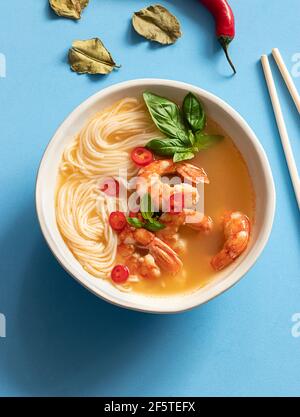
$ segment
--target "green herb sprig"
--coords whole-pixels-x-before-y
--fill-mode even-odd
[[[127,217],[127,222],[132,226],[136,228],[144,228],[152,232],[156,232],[165,228],[165,225],[158,221],[155,214],[152,210],[152,202],[150,194],[145,194],[141,199],[140,205],[140,209],[142,217],[143,217],[143,221],[135,217]]]
[[[190,92],[185,96],[181,110],[176,103],[147,91],[143,95],[144,100],[151,116],[158,129],[168,137],[164,138],[156,138],[147,143],[146,147],[151,150],[156,154],[162,156],[173,156],[173,161],[178,162],[194,158],[196,153],[212,146],[221,140],[223,136],[217,135],[210,135],[203,133],[206,123],[206,115],[201,103],[195,95]]]

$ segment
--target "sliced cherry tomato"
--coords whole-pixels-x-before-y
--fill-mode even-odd
[[[129,270],[127,266],[123,265],[119,264],[121,265],[117,265],[112,269],[111,273],[111,277],[114,282],[118,284],[122,284],[122,283],[126,282],[129,276]]]
[[[170,213],[179,213],[183,211],[184,207],[184,193],[175,193],[177,194],[172,194],[170,198]]]
[[[100,190],[103,192],[105,192],[108,196],[117,197],[119,196],[120,185],[118,181],[112,178],[108,178],[104,180],[103,181],[100,186]]]
[[[122,231],[127,224],[127,221],[125,216],[123,212],[117,211],[113,212],[112,212],[109,217],[109,223],[113,230],[118,231]]]
[[[139,166],[142,167],[143,167],[149,164],[153,161],[154,158],[152,152],[149,150],[143,147],[136,147],[131,153],[131,157],[134,163]]]

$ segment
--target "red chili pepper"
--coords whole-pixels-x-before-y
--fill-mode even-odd
[[[228,0],[199,0],[210,12],[213,16],[215,20],[216,26],[216,35],[225,53],[227,59],[235,74],[236,70],[229,56],[228,51],[228,46],[235,37],[235,21],[233,12],[227,1]]]
[[[122,284],[122,283],[126,282],[129,276],[129,270],[127,266],[123,265],[116,265],[111,272],[111,277],[114,282],[118,284]]]
[[[109,217],[109,223],[113,230],[118,231],[122,231],[125,227],[127,225],[127,221],[125,216],[123,212],[117,211],[113,212],[112,212]]]
[[[143,167],[153,162],[153,156],[152,152],[147,149],[143,147],[135,147],[131,153],[131,157],[134,163],[139,166],[142,167]]]

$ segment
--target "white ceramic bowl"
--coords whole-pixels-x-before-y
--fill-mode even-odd
[[[161,313],[167,313],[184,311],[205,303],[223,292],[239,281],[242,277],[253,265],[261,253],[269,237],[272,226],[275,208],[275,190],[271,170],[265,153],[260,143],[254,133],[240,115],[222,100],[206,91],[192,85],[169,80],[153,79],[141,79],[121,83],[107,88],[92,96],[73,111],[59,128],[50,142],[43,156],[38,173],[36,189],[36,204],[38,217],[42,231],[51,250],[63,267],[81,284],[98,296],[117,305],[142,311]],[[60,235],[55,218],[55,203],[54,199],[58,169],[63,150],[92,115],[116,101],[126,96],[140,96],[145,89],[172,99],[181,101],[187,91],[191,91],[199,96],[205,106],[207,113],[227,131],[242,154],[248,166],[255,190],[256,198],[256,220],[252,231],[251,242],[245,253],[229,267],[220,273],[205,287],[189,294],[164,297],[151,297],[133,293],[123,293],[119,291],[107,281],[94,278],[85,271],[71,253]]]

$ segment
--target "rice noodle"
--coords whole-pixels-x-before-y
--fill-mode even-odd
[[[109,108],[95,115],[82,130],[76,139],[65,149],[60,167],[60,174],[57,192],[56,209],[56,217],[59,229],[67,245],[84,269],[92,275],[99,278],[107,279],[116,260],[117,244],[117,237],[110,227],[108,221],[109,214],[113,209],[116,199],[108,196],[100,190],[99,185],[100,180],[110,177],[118,177],[120,169],[127,171],[128,179],[136,175],[138,170],[131,160],[130,153],[134,147],[146,144],[150,139],[159,135],[143,104],[134,98],[124,98]],[[122,286],[122,290],[130,291],[130,279],[128,284]],[[118,200],[120,210],[126,201]]]

